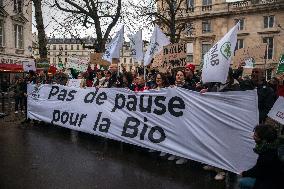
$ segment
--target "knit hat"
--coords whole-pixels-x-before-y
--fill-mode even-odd
[[[195,66],[195,65],[188,63],[190,64],[188,64],[184,67],[190,69],[194,74]]]

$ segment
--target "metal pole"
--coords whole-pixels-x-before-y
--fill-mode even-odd
[[[142,46],[142,50],[143,58],[141,64],[143,64],[143,72],[145,84],[145,88],[146,86],[146,66],[144,64],[144,55],[145,57],[143,46],[144,46],[142,36],[142,32],[141,30],[141,34]]]

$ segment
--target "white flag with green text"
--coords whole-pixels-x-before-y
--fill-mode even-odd
[[[230,65],[233,54],[237,41],[237,33],[239,29],[239,23],[237,23],[229,32],[210,49],[204,56],[204,61],[202,71],[202,79],[203,83],[213,82],[217,82],[226,83],[227,78]]]

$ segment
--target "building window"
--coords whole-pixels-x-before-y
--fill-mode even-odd
[[[201,59],[203,60],[204,59],[204,55],[210,50],[211,46],[211,44],[202,44],[202,55]]]
[[[14,12],[18,13],[22,13],[23,11],[23,0],[14,0]]]
[[[73,50],[73,45],[71,45],[71,50]]]
[[[77,50],[81,49],[80,48],[79,44],[78,46],[77,44]]]
[[[3,20],[0,20],[0,47],[3,47],[4,45],[4,24]]]
[[[68,48],[66,44],[65,46],[65,50],[68,50]]]
[[[193,8],[194,6],[194,0],[187,0],[187,8]]]
[[[244,40],[242,39],[238,39],[237,42],[236,46],[236,50],[243,48],[244,48]]]
[[[126,63],[126,58],[124,58],[124,63]]]
[[[274,27],[274,16],[264,16],[264,28],[270,28]]]
[[[267,45],[267,49],[265,55],[265,59],[272,59],[273,57],[273,45],[274,47],[273,41],[273,37],[265,37],[267,38],[263,38],[263,43],[266,43]]]
[[[240,25],[239,31],[240,30],[244,30],[244,19],[243,18],[241,19],[235,19],[235,23],[236,25],[239,21]]]
[[[67,63],[67,58],[65,58],[65,63]]]
[[[15,38],[14,36],[15,42],[15,48],[18,49],[24,49],[23,40],[23,26],[19,25],[14,25],[14,32]]]
[[[202,6],[212,5],[212,0],[202,0]]]
[[[194,0],[186,0],[186,3],[187,11],[194,12]]]
[[[130,65],[132,62],[132,58],[130,58]]]
[[[193,37],[194,29],[195,29],[193,23],[191,22],[189,23],[187,23],[186,26],[185,30],[186,34],[187,35],[191,37],[192,35]]]
[[[68,54],[66,50],[65,54],[67,57]]]
[[[50,55],[50,52],[48,50],[47,55]]]
[[[187,55],[186,60],[187,62],[191,62],[192,64],[193,60],[193,55]]]
[[[53,50],[56,50],[56,45],[53,45]]]
[[[62,52],[63,48],[62,45],[59,45],[59,50],[61,50]]]
[[[202,21],[202,33],[206,33],[211,32],[211,24],[209,20],[205,20],[207,21]]]

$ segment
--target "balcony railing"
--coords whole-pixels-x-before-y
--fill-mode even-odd
[[[236,8],[247,7],[251,5],[251,1],[247,0],[249,1],[243,1],[233,2],[232,5],[235,9]]]
[[[231,4],[233,8],[237,8],[248,7],[252,5],[266,5],[270,6],[269,5],[277,3],[281,1],[282,0],[247,0],[245,1],[239,1],[231,3],[229,4]]]
[[[188,7],[186,10],[186,12],[194,12],[194,7]]]
[[[259,4],[267,4],[276,3],[280,0],[259,0]]]
[[[203,5],[202,7],[202,11],[211,11],[212,9],[212,5]]]

